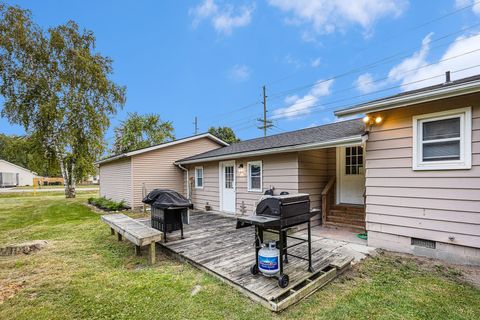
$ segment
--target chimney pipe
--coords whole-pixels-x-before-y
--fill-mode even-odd
[[[451,82],[450,74],[450,71],[446,71],[445,75],[446,77],[446,81],[444,82],[449,83]]]

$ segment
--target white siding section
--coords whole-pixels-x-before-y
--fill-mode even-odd
[[[115,201],[125,201],[130,206],[132,205],[131,196],[131,163],[130,158],[127,158],[105,163],[100,165],[99,169],[100,183],[100,196],[102,196]]]
[[[19,175],[19,186],[32,186],[33,184],[33,179],[37,176],[34,174],[29,170],[16,165],[4,160],[0,160],[0,172],[10,173],[14,173]]]

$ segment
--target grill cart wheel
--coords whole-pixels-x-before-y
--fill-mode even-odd
[[[289,283],[289,279],[288,275],[284,275],[280,277],[279,277],[278,281],[278,285],[282,288],[286,288],[287,287]]]
[[[250,269],[251,274],[254,275],[258,274],[259,271],[258,266],[259,265],[255,264],[251,266]]]

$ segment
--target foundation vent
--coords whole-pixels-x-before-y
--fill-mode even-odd
[[[427,248],[432,249],[436,249],[436,242],[434,241],[423,239],[415,238],[411,238],[411,245],[413,245]]]

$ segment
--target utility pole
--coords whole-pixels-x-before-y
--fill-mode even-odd
[[[272,121],[267,119],[267,101],[266,88],[267,87],[263,86],[263,103],[262,101],[263,107],[263,119],[260,118],[258,119],[257,120],[264,124],[258,127],[259,129],[263,129],[264,133],[264,137],[268,136],[267,135],[267,129],[273,126],[273,125]]]
[[[195,120],[193,124],[194,124],[194,132],[196,136],[198,133],[198,121],[197,116],[195,116]]]

